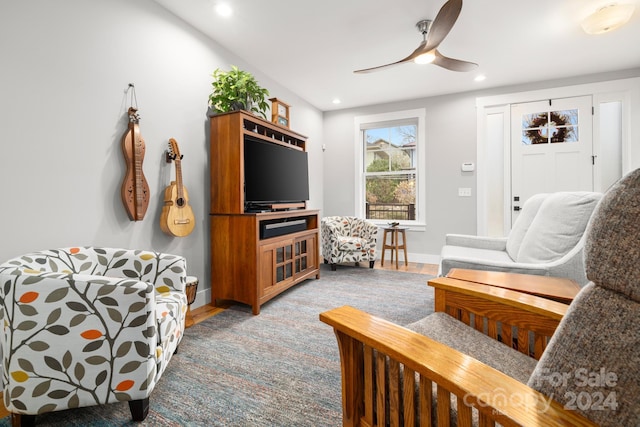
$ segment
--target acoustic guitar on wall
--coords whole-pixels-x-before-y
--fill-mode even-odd
[[[169,150],[168,157],[174,161],[175,166],[176,178],[165,190],[164,199],[164,203],[161,214],[160,223],[162,231],[169,235],[177,237],[183,237],[189,235],[193,230],[195,226],[195,220],[192,208],[189,204],[187,188],[183,185],[182,177],[181,162],[182,157],[175,139],[171,138],[169,141]]]

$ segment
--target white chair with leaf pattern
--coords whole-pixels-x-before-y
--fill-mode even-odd
[[[150,251],[89,247],[76,247],[29,253],[0,264],[0,313],[4,326],[1,338],[3,394],[5,407],[12,413],[14,425],[33,425],[37,414],[87,406],[128,401],[134,421],[143,421],[148,412],[150,395],[182,339],[187,308],[185,289],[187,273],[184,257]]]
[[[369,262],[370,268],[373,268],[376,257],[376,251],[378,227],[368,220],[349,216],[330,216],[322,218],[321,222],[322,246],[322,254],[325,262],[331,265],[332,270],[336,270],[336,264],[340,263],[351,262],[355,263],[364,262]]]

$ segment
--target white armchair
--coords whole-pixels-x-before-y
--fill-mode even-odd
[[[133,421],[142,421],[148,413],[150,395],[182,338],[187,307],[186,291],[186,260],[180,256],[145,251],[109,248],[78,247],[35,252],[8,261],[0,265],[0,317],[5,325],[1,339],[4,406],[12,413],[14,425],[34,424],[36,414],[129,400]]]
[[[373,268],[376,257],[376,251],[378,227],[368,220],[355,217],[345,216],[330,216],[322,218],[321,223],[322,245],[322,254],[325,262],[331,265],[332,270],[336,270],[336,264],[346,262],[369,262],[370,268]]]
[[[445,275],[453,268],[499,271],[570,278],[582,286],[587,283],[583,259],[584,232],[595,208],[603,194],[594,192],[558,192],[547,194],[538,194],[527,200],[508,237],[497,238],[455,234],[447,234],[445,244],[441,252],[441,258],[438,275]]]

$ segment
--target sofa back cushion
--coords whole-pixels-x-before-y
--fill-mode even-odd
[[[508,236],[506,244],[506,249],[508,254],[512,260],[516,260],[523,240],[542,203],[549,194],[547,193],[540,193],[530,197],[524,204]]]
[[[557,192],[549,195],[541,204],[537,214],[531,223],[522,241],[516,260],[523,263],[538,263],[551,262],[561,258],[577,245],[583,235],[593,211],[603,194],[592,192]]]
[[[627,175],[613,186],[603,197],[602,201],[594,213],[588,228],[584,251],[584,255],[587,278],[599,285],[625,295],[640,304],[640,268],[639,264],[640,256],[640,168]],[[638,323],[635,328],[640,329]]]

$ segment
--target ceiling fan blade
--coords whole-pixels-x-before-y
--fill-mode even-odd
[[[426,45],[426,41],[422,41],[420,45],[408,56],[398,61],[391,63],[383,65],[365,69],[357,70],[353,73],[367,73],[379,70],[385,68],[404,63],[412,60],[421,54],[427,52],[424,48]]]
[[[446,69],[453,71],[466,72],[471,71],[478,67],[478,64],[471,62],[456,59],[447,57],[443,55],[438,51],[436,49],[435,54],[436,58],[432,63]]]
[[[448,0],[439,11],[430,28],[427,34],[427,51],[436,48],[441,43],[451,30],[459,16],[462,8],[462,0]]]
[[[380,70],[389,67],[400,64],[405,61],[399,61],[397,62],[391,63],[379,66],[364,69],[356,70],[355,69],[354,73],[361,74],[368,73]]]

